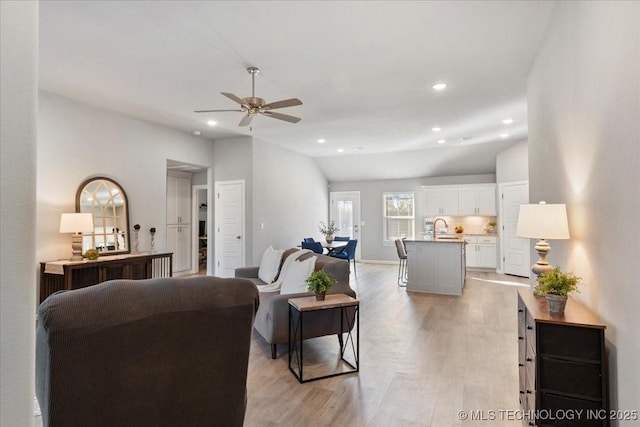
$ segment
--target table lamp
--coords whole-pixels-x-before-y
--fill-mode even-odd
[[[565,204],[546,204],[543,200],[538,204],[526,204],[520,205],[516,234],[517,236],[527,238],[538,238],[535,248],[539,256],[538,260],[532,267],[532,272],[539,276],[543,273],[552,269],[555,267],[549,265],[546,257],[550,250],[550,246],[546,239],[569,239],[569,234],[567,217]]]
[[[93,215],[90,213],[64,213],[61,215],[60,228],[59,233],[73,233],[72,238],[72,256],[69,261],[80,261],[83,259],[82,254],[82,232],[94,232]]]

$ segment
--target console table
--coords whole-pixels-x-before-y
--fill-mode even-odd
[[[50,261],[41,263],[40,283],[40,303],[55,291],[77,289],[97,284],[107,280],[122,279],[132,279],[136,280],[160,277],[172,277],[172,253],[166,252],[164,253],[145,253],[102,256],[95,260],[70,261],[66,260]]]

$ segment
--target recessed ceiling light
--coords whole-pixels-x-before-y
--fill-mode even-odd
[[[506,138],[510,135],[507,133],[503,133],[499,135],[501,136],[499,137],[504,138]]]
[[[433,127],[432,130],[434,132],[440,132],[441,130],[441,128],[439,127]]]
[[[217,125],[217,122],[213,120],[209,120],[208,122],[207,120],[207,125],[212,126],[212,127]]]
[[[444,83],[437,83],[432,86],[433,89],[437,91],[441,91],[443,90],[448,86]]]
[[[326,142],[326,140],[322,138],[321,138],[316,141],[321,144],[322,144]]]
[[[515,120],[511,118],[507,118],[502,121],[503,124],[508,125],[513,123],[514,121]]]
[[[194,136],[199,136],[203,133],[199,130],[195,130],[192,132]]]
[[[344,152],[344,149],[342,148],[339,148],[338,147],[337,152],[341,153]]]
[[[437,144],[442,144],[446,143],[446,140],[442,139],[441,139],[437,141],[439,143]]]

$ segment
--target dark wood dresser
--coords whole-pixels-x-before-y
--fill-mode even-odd
[[[172,277],[172,253],[144,253],[142,254],[128,254],[105,256],[93,261],[87,260],[73,262],[66,260],[41,262],[40,285],[40,303],[55,291],[77,289],[97,284],[107,280],[122,279],[145,279],[159,277]]]
[[[529,289],[519,289],[518,294],[518,349],[520,406],[525,415],[524,425],[543,426],[599,427],[609,425],[608,377],[604,333],[606,327],[599,318],[575,300],[569,298],[564,314],[550,314],[545,297],[535,297]]]

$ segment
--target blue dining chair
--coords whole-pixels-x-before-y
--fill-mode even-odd
[[[357,243],[357,239],[352,239],[354,240],[349,240],[345,247],[339,251],[335,251],[329,254],[329,256],[347,260],[348,261],[353,260],[354,273],[357,277],[355,257]]]
[[[307,242],[303,241],[301,245],[302,249],[307,249],[311,250],[316,253],[321,254],[323,253],[323,248],[321,243],[319,242]]]
[[[311,238],[303,238],[303,242],[308,243],[312,243],[316,241],[314,239],[310,237]]]
[[[333,240],[336,241],[349,241],[350,239],[350,237],[346,236],[335,236]]]

